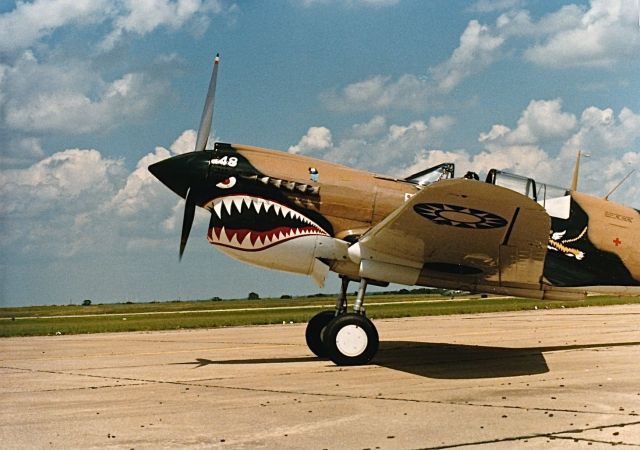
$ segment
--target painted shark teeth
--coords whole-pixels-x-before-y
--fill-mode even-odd
[[[255,251],[267,248],[284,241],[304,236],[319,235],[329,235],[319,225],[304,215],[286,206],[271,200],[245,195],[230,195],[212,200],[206,206],[213,214],[212,223],[209,229],[208,238],[211,243],[248,251]],[[242,227],[237,226],[230,228],[233,221],[229,222],[230,218],[238,218],[247,213],[251,217],[269,216],[269,221],[273,222],[274,220],[280,224],[269,230],[263,230],[251,229],[251,225]]]
[[[310,226],[321,230],[321,227],[305,216],[292,209],[273,201],[256,197],[252,197],[243,195],[235,195],[217,198],[205,206],[205,207],[217,215],[220,220],[223,216],[223,206],[229,216],[236,213],[236,211],[241,213],[245,210],[252,208],[258,213],[262,211],[268,211],[272,209],[276,214],[285,218],[290,217],[305,223]]]
[[[298,229],[290,229],[273,232],[257,232],[251,231],[240,233],[223,227],[222,229],[216,228],[210,228],[208,235],[210,243],[247,251],[259,251],[291,239],[307,236],[313,236],[321,234],[315,229],[310,228]]]

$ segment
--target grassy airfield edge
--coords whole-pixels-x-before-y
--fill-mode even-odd
[[[301,297],[289,299],[269,299],[245,301],[189,301],[107,304],[84,306],[45,306],[14,308],[0,308],[0,337],[29,336],[144,331],[294,323],[305,323],[320,310],[333,308],[334,299],[328,296],[318,297]],[[437,295],[393,295],[383,294],[369,297],[366,304],[368,316],[373,319],[456,314],[465,314],[542,309],[593,307],[620,304],[640,304],[640,296],[594,296],[578,301],[545,301],[507,297],[497,297],[481,298],[477,296],[469,296],[454,298]]]

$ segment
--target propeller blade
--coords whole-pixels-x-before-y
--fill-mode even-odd
[[[217,54],[215,59],[211,78],[205,103],[201,119],[196,142],[195,151],[200,151],[205,150],[212,124],[212,120],[218,71],[219,61],[219,54]]]
[[[186,196],[186,200],[183,221],[179,254],[179,255],[181,261],[185,249],[192,226],[194,220],[196,204],[193,198],[192,191],[190,188]]]

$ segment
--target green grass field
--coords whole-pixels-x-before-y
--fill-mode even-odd
[[[244,301],[200,301],[106,304],[86,306],[45,306],[14,308],[0,308],[0,337],[136,331],[182,329],[273,324],[285,322],[304,323],[320,310],[332,308],[335,300],[331,297],[301,297],[289,299],[271,299]],[[541,309],[565,308],[619,304],[640,303],[640,297],[596,296],[578,301],[545,301],[500,297],[483,299],[473,295],[466,300],[432,295],[379,295],[369,295],[365,304],[368,316],[373,319],[403,317]],[[350,306],[354,300],[349,297]]]

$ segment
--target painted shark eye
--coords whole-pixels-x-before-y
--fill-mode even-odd
[[[230,177],[216,184],[216,187],[223,189],[228,189],[233,187],[236,183],[236,178],[234,177]]]

